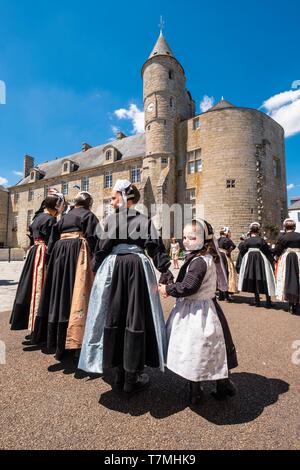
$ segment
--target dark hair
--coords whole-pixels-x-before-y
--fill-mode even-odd
[[[213,240],[209,240],[207,243],[206,241],[203,247],[200,251],[199,256],[207,254],[210,254],[213,258],[213,259],[216,264],[220,262],[220,257],[218,253],[215,248]]]
[[[261,235],[260,234],[260,227],[257,225],[253,225],[250,229],[250,234],[253,233]]]
[[[132,200],[135,205],[140,199],[140,193],[138,189],[135,185],[131,184],[125,191],[127,198],[127,199]]]
[[[79,193],[74,200],[74,205],[77,206],[84,207],[85,209],[89,209],[92,207],[93,203],[93,199],[91,195],[87,192],[82,191],[82,192]]]
[[[57,211],[57,204],[59,200],[58,196],[57,196],[54,194],[46,197],[41,204],[40,208],[35,212],[33,219],[34,220],[39,214],[44,212],[44,209],[49,209]]]
[[[291,230],[295,231],[296,227],[296,223],[294,221],[290,220],[286,222],[285,224],[285,228],[286,232],[287,230]]]

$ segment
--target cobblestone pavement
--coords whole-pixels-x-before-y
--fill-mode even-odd
[[[205,384],[206,395],[203,404],[192,408],[188,405],[185,381],[168,371],[164,374],[155,370],[149,370],[152,384],[149,390],[127,400],[112,390],[109,384],[111,378],[88,377],[76,370],[72,358],[60,364],[50,355],[44,354],[36,348],[24,343],[25,332],[10,332],[8,325],[10,311],[22,263],[0,263],[0,339],[6,347],[6,364],[0,365],[0,420],[1,424],[0,449],[218,449],[300,449],[300,363],[300,352],[295,349],[300,342],[300,317],[290,315],[279,305],[270,310],[249,306],[249,297],[238,295],[232,304],[221,303],[229,322],[238,351],[239,367],[233,371],[232,377],[238,388],[238,395],[224,402],[217,402],[209,395],[213,384]],[[174,301],[169,298],[163,301],[164,312],[167,317]]]

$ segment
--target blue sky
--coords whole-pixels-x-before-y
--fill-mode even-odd
[[[84,140],[93,145],[104,143],[114,136],[113,129],[118,128],[129,134],[140,128],[142,104],[142,84],[140,70],[157,40],[159,17],[163,15],[165,23],[164,35],[177,58],[182,64],[187,75],[187,86],[196,102],[198,112],[205,95],[218,101],[222,95],[235,105],[259,108],[265,103],[265,111],[283,122],[289,136],[286,140],[287,168],[287,183],[294,186],[289,192],[289,196],[300,195],[300,30],[299,26],[300,4],[298,0],[283,2],[279,0],[216,0],[212,2],[196,0],[174,0],[143,2],[133,0],[106,2],[91,0],[77,1],[0,0],[0,79],[6,83],[6,105],[0,104],[0,182],[12,185],[20,178],[15,172],[22,172],[24,153],[34,155],[36,163],[79,151]]]

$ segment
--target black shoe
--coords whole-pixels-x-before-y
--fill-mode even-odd
[[[299,315],[298,310],[298,305],[296,304],[291,304],[291,310],[289,310],[291,314],[295,315]]]
[[[216,399],[219,400],[223,400],[227,398],[225,397],[232,397],[236,395],[237,391],[236,387],[232,381],[228,378],[224,379],[221,379],[216,381],[216,391],[212,392],[212,396]]]
[[[117,390],[123,390],[125,381],[125,371],[123,368],[119,367],[120,368],[117,368],[114,381],[114,388]]]
[[[219,293],[218,300],[220,301],[224,301],[225,299],[225,293],[220,291]]]
[[[266,303],[265,307],[269,309],[273,308],[273,304],[272,304],[271,300],[267,300]]]
[[[125,381],[124,385],[123,390],[127,395],[131,395],[147,388],[150,384],[149,376],[147,374],[143,373],[142,374],[125,372]]]
[[[190,381],[188,382],[189,388],[189,403],[192,405],[196,405],[201,403],[203,399],[203,390],[200,382],[194,382]]]

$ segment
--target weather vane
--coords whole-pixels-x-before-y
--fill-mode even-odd
[[[162,16],[160,16],[160,21],[159,28],[160,26],[160,31],[162,34],[165,24],[165,23]]]

